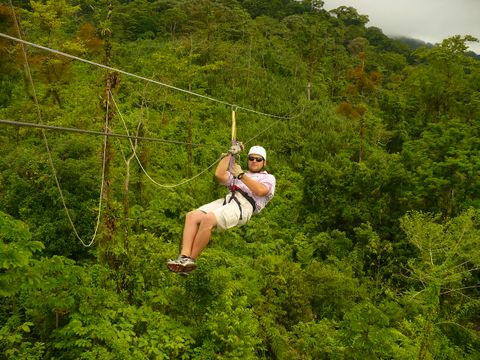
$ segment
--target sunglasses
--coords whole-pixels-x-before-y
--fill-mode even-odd
[[[258,157],[248,156],[248,160],[251,161],[261,162],[265,160],[262,157]]]

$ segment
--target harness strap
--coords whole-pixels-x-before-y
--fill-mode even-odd
[[[254,212],[256,208],[256,204],[254,199],[249,195],[245,191],[238,187],[235,187],[233,191],[231,192],[239,192],[252,206]]]
[[[236,202],[239,208],[240,212],[240,218],[238,219],[242,220],[243,218],[243,214],[241,205],[239,201],[235,196],[235,194],[233,191],[229,200],[227,203],[227,197],[225,197],[223,205],[225,205],[233,200]],[[227,195],[228,197],[228,194]]]
[[[239,208],[240,212],[240,220],[244,219],[243,218],[242,208],[240,202],[235,195],[236,195],[237,192],[240,193],[252,206],[254,212],[256,208],[256,204],[254,199],[250,196],[243,190],[237,186],[234,185],[230,187],[231,195],[231,196],[227,203],[227,199],[228,193],[224,200],[223,205],[225,205],[233,200],[236,202]]]

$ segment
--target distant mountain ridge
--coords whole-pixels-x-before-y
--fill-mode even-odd
[[[431,48],[435,45],[434,44],[418,39],[402,36],[392,36],[391,38],[399,41],[405,44],[414,50],[422,47]],[[480,54],[478,54],[473,51],[468,51],[467,54],[468,55],[478,59],[480,59]]]
[[[403,36],[396,36],[391,38],[401,41],[406,44],[411,48],[413,49],[417,49],[423,47],[432,48],[434,45],[432,43],[426,42],[422,40]]]

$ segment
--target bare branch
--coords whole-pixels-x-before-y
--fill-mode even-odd
[[[480,288],[480,285],[472,285],[474,286],[469,286],[461,288],[453,289],[451,289],[447,291],[440,293],[440,295],[444,295],[453,292],[460,292],[462,290],[476,288]]]

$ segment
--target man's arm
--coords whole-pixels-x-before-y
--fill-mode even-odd
[[[229,178],[228,167],[229,169],[230,160],[232,156],[233,155],[229,154],[228,155],[222,158],[218,164],[215,173],[215,175],[217,179],[221,184],[225,184],[228,180]]]
[[[256,195],[259,196],[266,196],[269,192],[270,190],[266,185],[259,182],[251,178],[247,175],[243,175],[240,180],[241,181]]]
[[[220,161],[216,168],[215,175],[218,181],[222,184],[226,184],[228,181],[230,176],[229,171],[229,167],[231,159],[232,161],[232,156],[234,156],[242,151],[244,147],[242,142],[234,142],[231,146],[226,155]]]
[[[266,196],[270,192],[270,188],[266,185],[257,181],[245,174],[245,173],[241,168],[239,164],[234,163],[231,170],[232,175],[244,183],[249,189],[252,193],[258,196]]]

